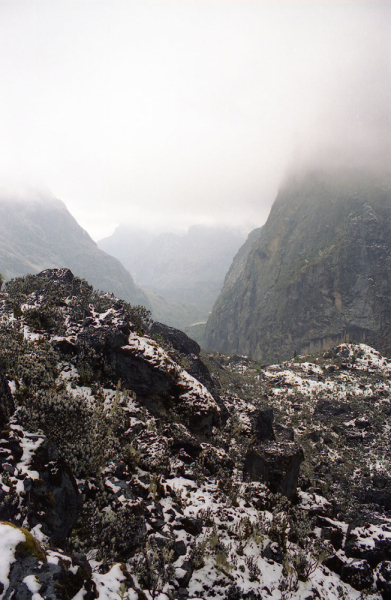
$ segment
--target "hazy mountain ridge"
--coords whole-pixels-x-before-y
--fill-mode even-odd
[[[156,318],[176,327],[184,328],[194,323],[202,320],[206,321],[223,284],[224,278],[233,258],[245,237],[240,231],[230,228],[196,225],[189,228],[188,232],[182,235],[170,232],[153,235],[128,226],[119,226],[113,235],[98,242],[99,247],[117,257],[129,269],[138,285],[152,291],[149,297]]]
[[[16,196],[0,197],[0,272],[8,279],[30,273],[36,273],[48,268],[70,267],[78,276],[88,279],[99,289],[111,292],[134,304],[148,305],[148,301],[144,293],[135,284],[130,274],[117,259],[100,250],[85,230],[80,227],[63,202],[49,194],[40,194],[35,192],[31,197]]]
[[[289,178],[279,192],[266,224],[252,235],[236,257],[227,275],[223,289],[206,326],[206,348],[248,355],[263,361],[281,360],[299,353],[315,351],[347,340],[366,341],[387,354],[391,351],[390,337],[391,301],[391,188],[389,175],[342,170],[335,172],[316,171]]]
[[[367,346],[342,345],[329,354],[265,367],[242,357],[200,354],[200,347],[180,331],[155,322],[146,335],[147,315],[109,294],[98,293],[65,268],[11,281],[0,295],[0,387],[0,578],[4,598],[61,600],[65,597],[108,600],[185,599],[257,600],[318,598],[322,600],[357,599],[388,600],[391,590],[391,545],[389,451],[390,403],[390,362]]]

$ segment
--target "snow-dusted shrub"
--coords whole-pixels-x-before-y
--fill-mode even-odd
[[[77,370],[79,374],[79,384],[82,386],[89,386],[94,378],[94,368],[98,360],[98,356],[94,349],[87,344],[83,341],[78,343],[78,352],[76,364]]]
[[[33,396],[27,398],[18,409],[18,418],[26,429],[33,432],[42,431],[58,448],[62,456],[77,477],[82,477],[95,470],[98,457],[96,455],[99,450],[95,443],[96,433],[96,425],[94,415],[94,410],[85,400],[83,396],[70,394],[64,391],[59,392],[47,391],[42,391]]]
[[[260,570],[253,555],[249,555],[245,557],[245,563],[249,573],[249,577],[250,581],[254,582],[259,580],[260,576],[261,575]]]
[[[148,590],[152,599],[157,598],[164,588],[174,577],[175,573],[175,569],[173,565],[174,556],[174,552],[168,543],[162,546],[157,543],[156,539],[150,537],[145,543],[141,551],[132,562],[132,569],[137,576],[141,589]]]
[[[23,426],[30,431],[42,431],[49,439],[55,443],[64,459],[71,468],[76,477],[96,476],[105,463],[116,458],[120,461],[129,449],[121,443],[115,433],[117,427],[122,425],[122,417],[119,410],[107,414],[100,403],[93,404],[87,402],[85,397],[81,395],[73,395],[63,390],[58,392],[50,391],[43,391],[26,398],[24,402],[18,409],[18,417]]]
[[[24,320],[30,327],[36,331],[49,331],[54,334],[63,335],[65,331],[64,324],[64,318],[62,312],[56,307],[49,304],[40,305],[39,309],[34,307],[34,308],[27,309],[23,312]]]
[[[56,353],[47,341],[42,339],[32,342],[23,338],[23,334],[19,330],[18,324],[0,326],[0,362],[3,366],[8,376],[16,380],[17,386],[20,385],[31,390],[42,389],[46,389],[53,386],[55,378],[57,374],[57,367],[58,357]]]
[[[86,501],[83,505],[81,513],[72,536],[71,543],[75,550],[87,551],[92,547],[98,550],[98,559],[109,563],[125,559],[143,543],[144,529],[144,518],[135,512],[135,508],[116,504],[111,506],[113,497],[105,491],[102,482],[100,482],[94,498]]]
[[[8,488],[4,489],[4,487],[0,487],[0,514],[3,521],[12,521],[15,525],[22,526],[23,523],[27,515],[27,508],[24,504],[20,502],[20,497],[15,488],[7,472],[4,471],[1,475],[2,484]]]
[[[326,556],[326,552],[323,557],[322,555],[317,559],[311,554],[307,551],[299,550],[293,554],[292,561],[293,565],[296,570],[299,580],[305,582],[309,580],[311,576],[315,571],[318,566]]]
[[[227,591],[226,600],[263,600],[264,596],[262,592],[252,589],[246,592],[244,592],[242,588],[238,587],[235,583],[229,586]]]

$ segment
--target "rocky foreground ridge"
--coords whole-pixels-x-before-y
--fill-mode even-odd
[[[148,313],[108,294],[99,293],[64,268],[11,281],[0,297],[0,388],[0,598],[88,599],[213,598],[240,599],[391,598],[391,547],[389,437],[391,412],[389,379],[391,363],[368,346],[343,344],[326,354],[265,367],[242,357],[200,353],[200,347],[183,333],[161,324],[149,322]]]
[[[307,354],[328,349],[335,345],[348,341],[362,342],[373,346],[387,355],[391,355],[391,180],[389,174],[368,172],[315,170],[304,173],[291,174],[281,187],[265,225],[252,233],[235,258],[225,280],[224,286],[206,326],[206,348],[227,353],[235,352],[265,362],[283,361],[297,354]]]

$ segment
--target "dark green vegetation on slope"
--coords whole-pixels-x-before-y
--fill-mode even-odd
[[[206,331],[206,347],[228,353],[236,352],[266,362],[286,359],[297,353],[307,353],[327,348],[345,341],[364,341],[389,355],[391,351],[391,184],[389,176],[361,172],[314,172],[289,177],[279,192],[266,224],[260,229],[253,232],[236,257],[227,275],[223,289],[208,321]]]

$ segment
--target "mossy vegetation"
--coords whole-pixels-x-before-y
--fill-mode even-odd
[[[18,527],[12,523],[5,521],[1,521],[1,523],[9,526],[20,531],[25,537],[25,541],[19,542],[16,547],[16,557],[26,557],[30,556],[38,559],[39,561],[46,562],[46,555],[43,549],[40,544],[32,535],[28,530],[22,527]]]

